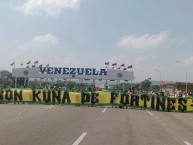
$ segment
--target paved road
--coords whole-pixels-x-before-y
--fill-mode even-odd
[[[4,105],[0,104],[0,145],[76,145],[80,144],[81,145],[193,145],[193,113],[178,113],[160,112],[143,110],[127,109],[122,109],[99,107],[86,107],[64,106],[40,105]]]

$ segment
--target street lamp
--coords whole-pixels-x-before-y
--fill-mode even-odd
[[[186,70],[186,94],[187,92],[187,65],[184,63],[180,61],[175,61],[184,65]]]
[[[160,76],[160,83],[162,79],[161,78],[161,71],[160,71],[156,69],[153,69],[158,72],[159,72]]]

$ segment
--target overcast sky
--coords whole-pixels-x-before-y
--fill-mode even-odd
[[[20,67],[22,60],[25,66],[30,59],[33,62],[39,59],[39,64],[47,65],[49,62],[50,66],[61,67],[81,67],[104,68],[104,63],[109,61],[111,66],[111,64],[117,62],[118,66],[124,63],[126,66],[133,65],[133,69],[136,78],[135,83],[151,77],[153,80],[160,80],[160,74],[163,81],[185,81],[185,64],[175,62],[179,60],[186,64],[188,69],[188,81],[193,82],[193,0],[99,0],[9,0],[0,0],[0,70],[5,69],[11,71],[12,67],[9,65],[15,61],[15,67]]]

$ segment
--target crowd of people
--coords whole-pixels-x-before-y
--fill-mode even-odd
[[[174,92],[174,94],[171,94],[169,90],[161,91],[163,90],[157,91],[159,90],[153,90],[151,93],[152,95],[157,96],[163,96],[167,97],[180,98],[193,97],[193,96],[192,92],[186,93],[185,91],[179,90],[176,89]]]
[[[97,88],[93,85],[87,86],[87,87],[80,85],[75,87],[67,86],[60,86],[56,84],[53,85],[49,85],[38,87],[34,86],[26,87],[19,87],[21,90],[21,88],[26,89],[24,88],[37,89],[65,89],[70,90],[85,91],[83,90],[92,91],[100,91],[104,90],[109,91],[117,90],[126,92],[130,94],[136,94],[141,93],[150,94],[156,97],[159,96],[167,97],[180,98],[193,97],[193,93],[191,92],[187,93],[184,91],[175,89],[174,94],[171,94],[169,90],[147,90],[142,90],[132,89],[134,90],[129,89],[125,89],[121,88],[118,86],[112,87],[114,88],[109,88],[107,84],[105,87],[106,88]],[[2,87],[1,85],[0,89],[11,89],[11,87],[7,86]]]

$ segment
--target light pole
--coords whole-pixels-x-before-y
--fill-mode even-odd
[[[161,71],[160,71],[156,69],[153,69],[158,72],[159,72],[160,76],[160,83],[162,79],[161,78]]]
[[[180,61],[175,61],[184,65],[186,70],[186,94],[187,92],[187,65],[184,63]]]

